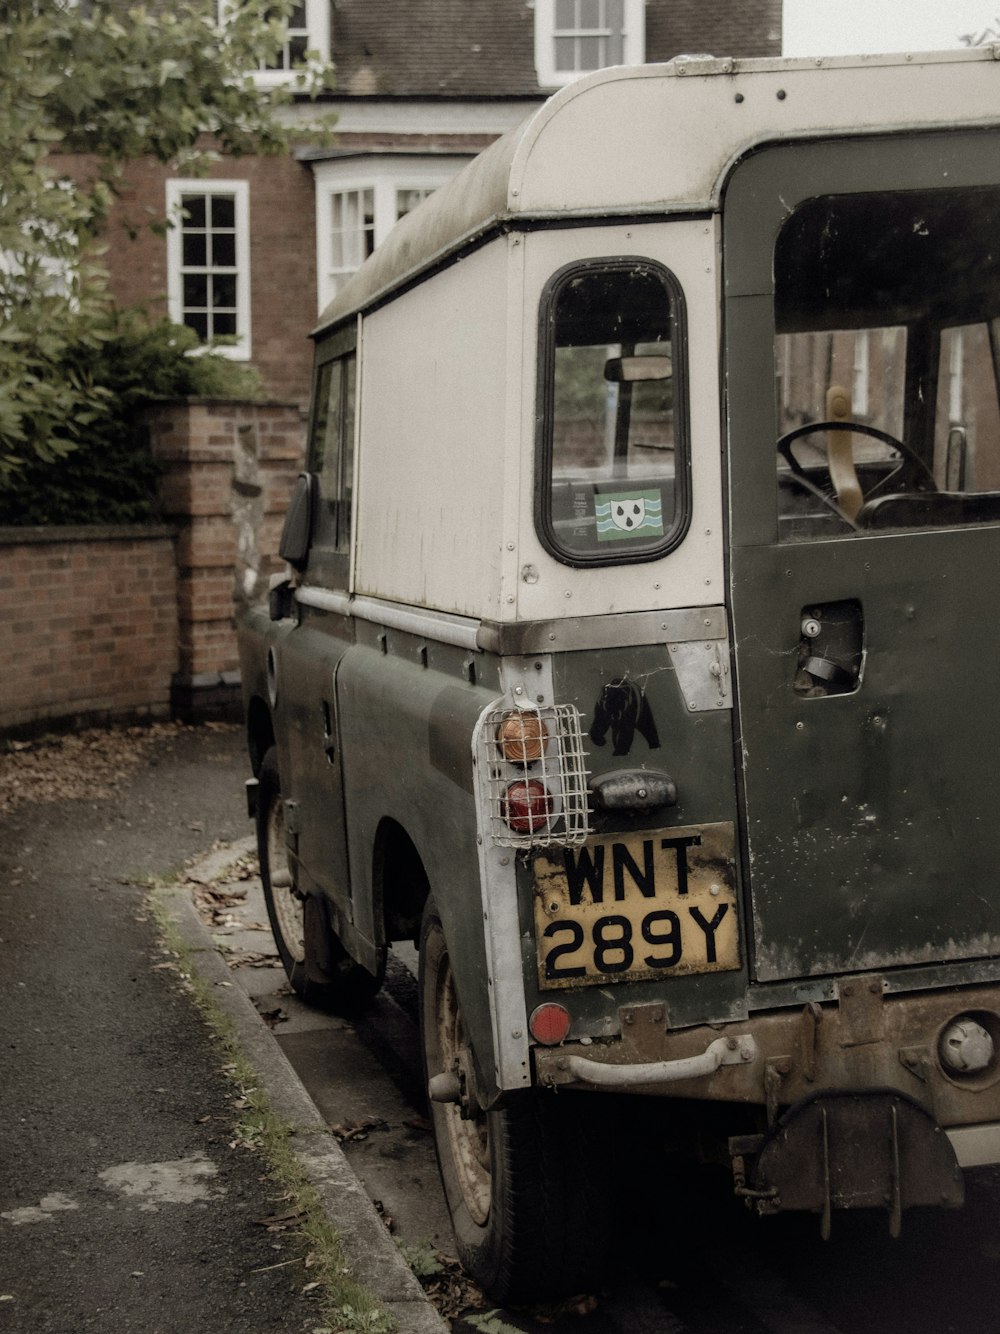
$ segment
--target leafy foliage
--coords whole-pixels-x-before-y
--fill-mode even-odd
[[[278,52],[292,0],[238,0],[221,31],[214,20],[215,0],[131,7],[108,0],[76,5],[69,0],[0,0],[0,48],[4,53],[0,95],[0,139],[5,153],[0,189],[0,479],[24,469],[29,460],[53,461],[67,456],[86,436],[106,405],[107,387],[92,378],[101,345],[116,334],[98,238],[127,161],[147,155],[189,173],[203,169],[215,155],[279,152],[288,146],[279,111],[297,93],[314,94],[329,83],[329,71],[312,57],[290,87],[259,89],[250,73]],[[82,183],[58,172],[56,153],[87,154],[94,165],[91,180]]]
[[[17,468],[0,477],[0,525],[17,526],[52,524],[137,523],[155,519],[158,469],[149,449],[147,434],[140,421],[141,408],[158,399],[194,396],[250,399],[260,397],[260,380],[252,369],[212,352],[191,356],[198,342],[192,330],[166,322],[144,329],[134,317],[111,317],[104,339],[64,346],[62,368],[69,382],[88,385],[93,401],[73,448],[55,465],[41,453],[26,456]]]

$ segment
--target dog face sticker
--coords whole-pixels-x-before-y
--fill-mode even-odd
[[[659,490],[647,490],[599,495],[595,497],[595,511],[598,541],[623,540],[638,536],[645,538],[663,536],[662,509],[662,498]]]

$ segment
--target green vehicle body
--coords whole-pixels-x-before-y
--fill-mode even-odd
[[[701,58],[581,79],[406,220],[322,317],[308,469],[285,532],[295,571],[239,628],[251,759],[275,747],[297,894],[321,898],[330,928],[353,961],[377,976],[392,940],[415,940],[431,892],[449,949],[479,1108],[500,1108],[525,1088],[661,1098],[666,1116],[711,1116],[738,1191],[762,1213],[788,1208],[886,1207],[895,1228],[905,1204],[962,1201],[960,1168],[1000,1160],[1000,711],[988,683],[1000,654],[1000,246],[989,226],[1000,208],[1000,71],[986,53],[966,52],[914,61],[741,62]],[[566,741],[553,815],[506,839],[510,781],[531,782],[535,760],[504,768],[503,720],[533,714]],[[573,378],[559,367],[603,338],[612,434],[607,463],[574,473]],[[647,392],[669,401],[670,443],[634,444],[622,415]],[[600,529],[602,500],[634,504],[648,535]],[[620,338],[595,310],[631,300],[670,317],[618,315]],[[555,1037],[537,1017],[554,1004],[565,1011]]]

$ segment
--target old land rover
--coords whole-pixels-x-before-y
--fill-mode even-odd
[[[697,1141],[729,1164],[736,1192],[758,1211],[812,1210],[826,1233],[835,1209],[882,1208],[895,1232],[908,1205],[962,1203],[964,1167],[1000,1161],[1000,715],[989,682],[1000,658],[1000,67],[993,49],[924,56],[779,62],[683,57],[666,65],[602,71],[568,86],[406,219],[325,311],[319,328],[307,464],[291,503],[280,550],[291,571],[241,626],[242,672],[262,870],[275,937],[293,987],[312,1003],[357,1006],[378,989],[391,942],[418,941],[424,1063],[441,1172],[460,1252],[475,1279],[499,1300],[539,1298],[592,1284],[605,1255],[623,1179],[612,1170],[617,1108],[639,1102],[664,1142]]]

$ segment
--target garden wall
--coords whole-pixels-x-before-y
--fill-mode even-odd
[[[147,414],[152,450],[161,467],[160,496],[164,525],[154,527],[0,528],[0,622],[7,631],[0,647],[0,734],[29,733],[44,725],[60,726],[112,719],[176,716],[186,720],[239,716],[240,694],[234,616],[245,605],[265,597],[269,576],[282,566],[275,555],[285,508],[303,457],[304,422],[298,405],[187,400],[160,404]]]
[[[0,528],[0,623],[5,629],[0,648],[0,731],[29,730],[42,719],[85,722],[121,717],[164,717],[169,715],[171,678],[177,667],[177,597],[173,531],[162,527]]]
[[[147,413],[153,454],[162,468],[160,495],[164,516],[177,528],[178,628],[178,665],[173,679],[172,708],[175,716],[188,719],[239,715],[238,659],[233,617],[247,605],[265,598],[270,575],[283,567],[276,554],[286,506],[303,458],[304,420],[298,406],[285,403],[254,404],[193,399],[162,404]]]

